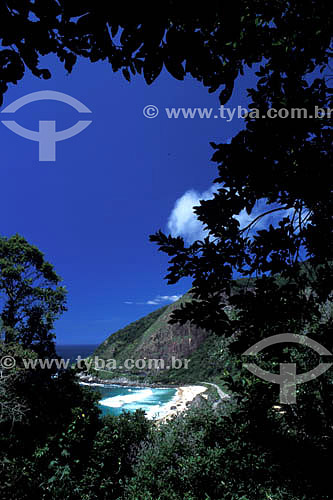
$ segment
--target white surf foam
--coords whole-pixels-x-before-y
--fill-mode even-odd
[[[146,417],[151,420],[155,418],[161,418],[163,415],[164,414],[163,409],[163,405],[159,404],[157,405],[155,405],[150,408],[149,411],[146,411]]]
[[[118,396],[113,397],[100,400],[99,404],[113,408],[118,408],[122,407],[127,404],[134,402],[136,403],[145,400],[150,397],[153,393],[152,389],[143,389],[145,390],[136,391],[130,394]]]

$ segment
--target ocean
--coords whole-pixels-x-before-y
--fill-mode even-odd
[[[95,390],[97,390],[101,393],[102,397],[99,403],[100,406],[104,415],[110,414],[114,415],[118,415],[124,410],[133,412],[137,409],[145,410],[147,418],[157,418],[163,416],[166,406],[174,397],[176,393],[176,389],[164,388],[150,388],[115,386],[109,386],[107,387],[95,387]]]
[[[84,358],[92,354],[97,349],[98,345],[88,345],[84,344],[80,345],[68,345],[56,344],[56,351],[59,356],[65,360],[70,359],[70,363],[74,363],[79,355]]]
[[[109,386],[96,385],[90,386],[93,390],[101,392],[101,397],[99,405],[103,415],[111,414],[114,415],[120,415],[123,410],[133,412],[137,409],[141,409],[145,410],[147,418],[162,417],[167,406],[172,400],[176,393],[176,389],[164,388],[154,388],[128,387],[115,385]],[[65,360],[70,359],[70,363],[74,363],[79,355],[83,358],[93,354],[98,345],[63,345],[57,344],[56,347],[57,354]]]

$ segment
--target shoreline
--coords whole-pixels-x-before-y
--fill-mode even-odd
[[[192,402],[198,395],[203,393],[209,389],[205,386],[197,385],[179,386],[175,395],[170,402],[166,403],[161,409],[160,415],[155,419],[157,423],[162,423],[170,419],[178,414],[183,412],[189,408]],[[205,394],[203,397],[207,397]]]
[[[95,376],[89,375],[77,375],[80,383],[84,385],[92,386],[97,385],[104,386],[104,385],[108,386],[109,385],[135,387],[142,388],[140,387],[167,389],[171,388],[174,389],[178,389],[179,385],[177,384],[166,384],[150,382],[142,382],[129,379],[122,377],[110,379],[101,379]]]
[[[79,376],[79,384],[90,386],[103,386],[116,386],[145,388],[160,389],[176,389],[176,393],[170,401],[161,407],[160,411],[157,414],[147,417],[151,420],[155,420],[156,423],[162,423],[170,419],[176,415],[183,412],[189,408],[192,402],[198,395],[202,394],[208,390],[207,386],[191,384],[179,386],[179,385],[148,383],[139,382],[122,378],[106,380],[91,376]],[[204,399],[208,397],[203,394]]]

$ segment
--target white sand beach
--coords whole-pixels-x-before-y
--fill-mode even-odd
[[[187,409],[187,403],[191,402],[197,395],[201,394],[206,391],[207,391],[207,387],[203,386],[184,386],[178,388],[175,396],[170,402],[163,406],[162,410],[157,420],[158,422],[162,422],[169,419],[173,416]],[[202,396],[207,397],[206,394]]]

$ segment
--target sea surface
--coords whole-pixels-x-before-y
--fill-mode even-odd
[[[79,355],[83,358],[90,356],[97,349],[98,345],[88,345],[84,344],[80,345],[68,345],[56,344],[56,351],[59,356],[65,360],[70,359],[70,363],[74,363],[77,359]]]
[[[129,387],[114,385],[101,385],[97,384],[89,387],[101,394],[101,398],[99,404],[103,415],[111,414],[118,415],[124,410],[133,412],[137,409],[144,409],[148,418],[157,418],[163,416],[165,412],[166,405],[175,397],[176,389],[164,388],[155,388]],[[56,344],[56,353],[65,360],[70,359],[70,363],[74,363],[78,357],[84,358],[91,355],[99,345],[66,345]]]
[[[114,415],[118,415],[124,410],[133,412],[138,409],[145,410],[147,418],[155,418],[162,417],[165,412],[165,407],[174,397],[176,393],[176,389],[164,388],[152,388],[113,386],[94,387],[94,390],[98,390],[101,394],[100,406],[104,415],[110,414]]]

